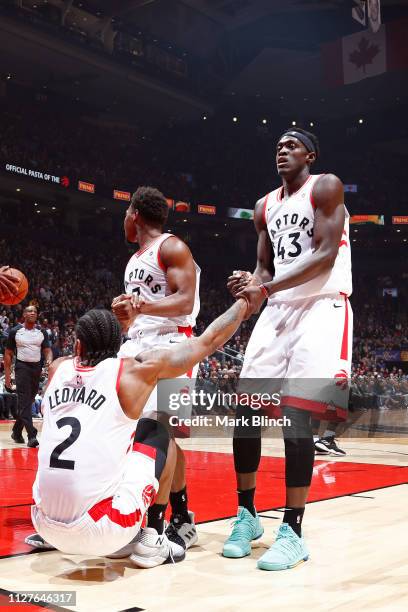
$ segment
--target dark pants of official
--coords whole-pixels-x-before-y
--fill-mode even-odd
[[[38,390],[41,372],[40,364],[18,361],[16,361],[15,374],[18,402],[18,409],[16,421],[13,428],[13,432],[18,436],[22,434],[23,428],[25,428],[29,439],[34,438],[37,432],[33,425],[31,408]]]

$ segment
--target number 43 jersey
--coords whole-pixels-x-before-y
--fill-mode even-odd
[[[283,187],[278,188],[266,196],[264,206],[264,218],[273,248],[275,274],[273,279],[278,280],[286,274],[295,272],[296,268],[300,266],[311,257],[315,249],[314,238],[315,207],[313,201],[312,193],[314,185],[322,175],[310,175],[302,187],[288,198],[283,199]],[[278,292],[271,297],[269,301],[290,301],[314,296],[342,293],[349,296],[352,291],[351,259],[349,233],[349,213],[345,207],[345,223],[341,239],[338,246],[338,253],[333,268],[311,280],[295,287]]]
[[[81,516],[98,501],[110,497],[115,491],[124,471],[127,452],[131,449],[137,421],[129,418],[124,414],[117,395],[123,360],[110,358],[102,361],[95,367],[83,367],[76,358],[61,361],[47,389],[42,402],[44,417],[38,457],[38,470],[33,489],[33,495],[35,502],[49,519],[66,523],[74,521]]]

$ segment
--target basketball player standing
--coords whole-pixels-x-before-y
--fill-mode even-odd
[[[258,561],[258,568],[266,570],[288,569],[308,559],[308,552],[301,532],[302,520],[313,472],[314,450],[311,417],[333,421],[347,418],[344,407],[321,401],[321,397],[310,395],[301,379],[342,379],[351,377],[352,313],[348,300],[352,290],[350,245],[349,240],[349,215],[344,205],[343,184],[334,174],[310,175],[310,167],[319,155],[319,145],[315,135],[300,129],[286,130],[278,142],[276,156],[277,171],[282,180],[282,186],[257,202],[254,217],[258,237],[257,264],[254,274],[240,273],[229,279],[228,285],[234,296],[247,298],[256,311],[267,298],[267,304],[255,326],[246,351],[241,379],[285,379],[287,384],[281,398],[282,413],[291,420],[291,425],[283,428],[285,448],[286,507],[276,541]],[[263,530],[254,506],[256,477],[261,455],[261,432],[259,428],[249,437],[236,429],[233,442],[238,494],[238,515],[231,535],[224,544],[223,555],[232,559],[251,554],[251,541],[262,536]]]
[[[144,350],[159,346],[171,346],[191,336],[200,305],[199,296],[199,286],[200,270],[186,244],[176,236],[162,231],[168,217],[168,204],[162,193],[152,187],[140,187],[133,195],[123,223],[127,242],[138,243],[139,249],[131,258],[125,270],[125,289],[127,296],[137,295],[140,301],[136,311],[129,300],[123,304],[123,295],[113,301],[113,311],[125,325],[130,340],[123,344],[118,356],[123,357],[135,356]],[[172,512],[170,524],[166,531],[167,538],[177,544],[181,539],[187,549],[198,540],[193,513],[188,511],[185,475],[185,458],[180,446],[175,445],[176,465],[171,491],[160,483],[160,489],[155,504],[148,510],[148,528],[141,533],[143,555],[157,557],[156,542],[161,542],[164,525],[164,517],[170,494]],[[157,391],[154,390],[143,411],[143,418],[157,418]],[[184,374],[194,382],[197,370],[196,366],[193,371]],[[173,546],[173,556],[178,554]],[[115,306],[122,299],[122,305]]]

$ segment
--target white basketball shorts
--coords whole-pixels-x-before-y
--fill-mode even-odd
[[[283,382],[281,388],[281,406],[289,406],[310,411],[314,417],[321,419],[336,420],[344,420],[347,416],[347,404],[344,384],[351,373],[353,313],[348,298],[343,294],[317,296],[288,302],[270,301],[260,315],[249,341],[240,378],[250,380],[250,386],[255,388],[256,382],[251,379],[279,379]],[[270,413],[279,414],[279,410],[275,410],[271,408]],[[334,381],[329,386],[322,381]],[[327,389],[322,391],[323,386]]]
[[[140,529],[145,514],[158,492],[159,484],[155,476],[155,449],[142,444],[133,444],[133,451],[128,452],[125,470],[115,492],[111,497],[97,501],[86,513],[71,523],[63,523],[46,516],[38,505],[33,505],[31,509],[32,522],[37,532],[50,544],[63,553],[99,556],[112,554],[128,544],[134,539]]]

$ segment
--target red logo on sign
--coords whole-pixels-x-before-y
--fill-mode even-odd
[[[61,179],[61,185],[66,188],[68,188],[70,184],[70,181],[68,177],[67,176],[63,176]]]

